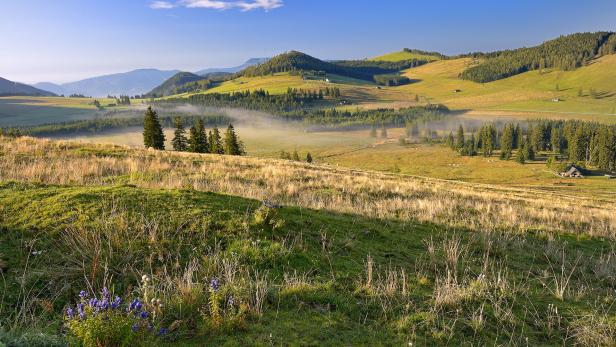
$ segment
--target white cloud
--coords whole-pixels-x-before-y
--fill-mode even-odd
[[[155,1],[150,4],[150,7],[154,9],[170,9],[175,7],[182,6],[189,8],[202,8],[222,10],[237,9],[244,11],[249,11],[259,9],[265,10],[266,11],[278,8],[283,6],[283,0],[180,0],[179,2],[175,3],[164,1]]]
[[[175,5],[169,2],[165,1],[154,1],[150,4],[150,8],[155,9],[170,9],[176,7]]]

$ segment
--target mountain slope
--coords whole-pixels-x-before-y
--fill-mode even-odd
[[[182,89],[188,84],[203,81],[207,81],[208,78],[188,72],[179,72],[171,77],[165,81],[160,85],[156,87],[146,94],[147,96],[154,97],[158,97],[165,96],[182,93]]]
[[[172,70],[166,71],[154,69],[139,69],[128,72],[106,75],[94,77],[78,81],[56,85],[49,83],[39,83],[38,86],[45,86],[56,91],[56,93],[65,95],[72,94],[81,94],[96,97],[103,97],[109,95],[113,95],[117,96],[122,95],[140,95],[146,93],[162,83],[167,79],[177,73],[177,70]]]
[[[245,69],[251,66],[262,64],[268,61],[271,58],[252,58],[248,60],[243,64],[235,67],[223,68],[209,68],[197,71],[195,74],[200,75],[204,75],[214,73],[235,73]]]
[[[54,96],[55,94],[51,92],[33,87],[28,85],[16,82],[10,81],[6,79],[0,77],[0,96]]]

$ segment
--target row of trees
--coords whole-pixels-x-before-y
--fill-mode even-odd
[[[485,156],[491,156],[496,149],[500,149],[500,158],[506,160],[511,158],[516,149],[516,159],[521,162],[528,160],[534,160],[536,153],[543,151],[549,151],[560,157],[576,164],[591,165],[603,170],[616,171],[616,126],[575,120],[564,121],[544,120],[530,121],[525,132],[518,124],[507,123],[499,132],[493,124],[486,124],[476,131],[472,133],[470,137],[466,136],[463,127],[459,126],[456,135],[450,133],[446,140],[448,145],[462,154],[471,156],[481,153]]]
[[[244,145],[237,135],[232,124],[230,124],[222,138],[219,129],[215,126],[207,134],[202,118],[197,118],[195,123],[190,127],[188,137],[183,121],[183,117],[175,117],[174,122],[174,138],[171,140],[174,151],[235,155],[245,155]],[[161,150],[165,150],[165,136],[157,114],[150,106],[145,113],[143,138],[145,147]]]
[[[298,152],[296,148],[292,153],[282,150],[279,155],[280,159],[286,160],[301,161],[301,160]],[[309,152],[306,154],[305,161],[308,163],[312,163],[313,159],[310,153]]]

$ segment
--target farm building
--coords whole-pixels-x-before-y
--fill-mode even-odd
[[[563,177],[578,178],[582,178],[584,177],[581,172],[580,169],[575,166],[571,165],[567,170],[560,173],[559,172],[559,176]]]

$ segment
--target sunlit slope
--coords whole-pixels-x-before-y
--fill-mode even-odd
[[[615,113],[616,99],[616,54],[600,58],[589,65],[573,71],[545,70],[543,73],[539,71],[531,71],[508,78],[484,84],[460,80],[457,75],[473,63],[473,58],[465,58],[439,61],[406,71],[405,75],[417,82],[411,84],[395,88],[397,92],[417,93],[424,96],[431,102],[439,102],[458,109],[489,109],[591,113]],[[595,92],[593,98],[590,91],[591,87]],[[577,96],[581,89],[581,96]]]
[[[433,61],[440,60],[440,58],[436,56],[424,54],[414,53],[406,51],[401,51],[397,52],[393,52],[370,59],[376,61],[385,61],[396,62],[406,60],[410,60],[414,59],[423,60]]]

